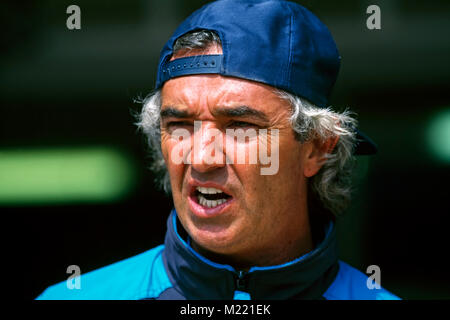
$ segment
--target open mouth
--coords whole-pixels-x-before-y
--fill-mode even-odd
[[[216,188],[208,187],[199,187],[199,186],[195,188],[194,194],[196,202],[203,207],[212,208],[216,207],[228,201],[232,197],[221,190]]]

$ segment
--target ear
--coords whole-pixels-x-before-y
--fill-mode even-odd
[[[309,178],[315,175],[319,171],[326,161],[326,155],[332,153],[339,139],[339,136],[333,136],[323,141],[316,139],[305,143],[306,150],[304,168],[304,176]]]

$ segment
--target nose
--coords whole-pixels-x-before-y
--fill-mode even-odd
[[[221,131],[213,123],[205,121],[194,121],[194,132],[193,155],[192,168],[199,172],[208,172],[225,166],[225,156],[223,148],[224,137]]]

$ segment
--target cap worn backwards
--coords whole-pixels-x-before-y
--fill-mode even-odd
[[[206,5],[193,13],[179,26],[161,51],[156,82],[156,89],[161,88],[166,81],[175,77],[198,74],[217,74],[260,82],[284,90],[304,98],[321,108],[327,106],[330,94],[338,75],[340,64],[340,57],[335,43],[329,30],[317,17],[304,7],[293,2],[278,0],[219,0]],[[201,29],[215,31],[221,39],[222,47],[222,55],[200,55],[181,58],[170,61],[173,53],[173,46],[176,40],[187,33]],[[357,133],[359,141],[355,154],[371,154],[376,152],[376,146],[365,136]]]

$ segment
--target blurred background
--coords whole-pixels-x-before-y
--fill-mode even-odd
[[[70,1],[10,1],[1,1],[2,40],[0,81],[1,85],[0,136],[0,211],[5,219],[2,224],[5,247],[16,256],[7,266],[21,271],[21,294],[26,300],[33,299],[49,285],[67,279],[66,269],[70,264],[78,265],[84,273],[142,252],[163,242],[166,218],[172,206],[171,200],[155,187],[144,138],[136,131],[134,115],[142,106],[133,100],[146,96],[153,89],[159,51],[179,23],[189,14],[206,2],[198,0]],[[331,102],[339,109],[348,107],[359,114],[360,128],[379,144],[379,153],[374,157],[360,156],[355,174],[355,194],[352,206],[338,222],[340,257],[363,272],[372,264],[381,267],[381,285],[404,299],[450,299],[450,281],[448,275],[448,228],[450,224],[449,191],[450,169],[450,40],[450,1],[361,1],[299,0],[325,22],[335,38],[342,57],[341,71]],[[66,7],[76,3],[81,9],[81,30],[68,30]],[[368,30],[366,8],[374,3],[381,8],[381,30]]]

